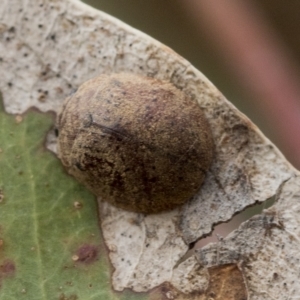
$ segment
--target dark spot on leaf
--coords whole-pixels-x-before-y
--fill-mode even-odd
[[[69,296],[67,296],[63,293],[61,294],[60,294],[58,299],[61,300],[77,300],[78,298],[78,296],[74,294],[73,294]]]
[[[6,260],[0,264],[0,286],[1,284],[3,279],[8,277],[12,277],[15,273],[16,268],[14,263],[10,260]]]
[[[207,298],[212,297],[219,299],[248,299],[248,294],[244,277],[243,278],[242,272],[236,264],[230,264],[226,265],[214,267],[208,269],[210,276],[210,281],[208,289],[206,291]]]
[[[157,299],[166,300],[172,298],[176,298],[177,294],[177,292],[168,282],[164,283],[158,287],[154,289],[150,292],[150,299]]]
[[[4,275],[13,275],[15,271],[15,266],[13,262],[9,260],[6,261],[2,264],[0,266],[0,273]]]
[[[77,209],[77,210],[82,208],[83,206],[83,204],[81,202],[77,201],[76,200],[73,204],[74,208]]]
[[[99,251],[97,246],[85,244],[78,249],[76,253],[77,257],[78,257],[77,262],[80,262],[86,264],[90,264],[94,262],[98,259]]]

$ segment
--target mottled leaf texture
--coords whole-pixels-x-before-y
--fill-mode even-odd
[[[1,0],[0,5],[0,85],[5,111],[0,112],[0,299],[136,299],[232,299],[236,300],[257,299],[296,299],[300,296],[299,273],[300,248],[299,215],[300,182],[298,171],[293,168],[271,142],[242,114],[197,70],[191,64],[162,44],[121,22],[76,0]],[[64,172],[57,157],[43,146],[56,153],[56,136],[49,130],[55,119],[45,112],[51,111],[57,113],[64,98],[86,80],[101,73],[132,73],[169,81],[199,104],[208,120],[213,134],[215,148],[214,161],[199,192],[182,207],[166,213],[147,215],[131,213],[116,208],[99,199],[97,204],[92,195]],[[244,223],[228,237],[197,251],[192,257],[184,258],[191,245],[210,232],[215,224],[227,221],[236,213],[255,203],[264,201],[272,196],[276,196],[276,203],[268,210]],[[33,112],[33,107],[42,112]]]
[[[0,210],[0,299],[105,299],[120,299],[114,295],[110,287],[108,270],[109,264],[98,226],[97,215],[97,207],[95,198],[65,173],[56,157],[44,148],[44,138],[52,123],[53,117],[35,112],[28,112],[22,116],[15,117],[7,114],[0,110],[0,187],[1,191]]]

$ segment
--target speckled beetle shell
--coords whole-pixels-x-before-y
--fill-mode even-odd
[[[169,83],[150,78],[127,74],[100,75],[82,84],[77,92],[66,99],[57,120],[57,126],[59,133],[59,156],[67,171],[90,189],[94,194],[111,203],[126,210],[144,213],[155,213],[172,209],[184,203],[198,191],[211,164],[213,156],[213,142],[209,125],[197,103],[189,98],[181,91]]]

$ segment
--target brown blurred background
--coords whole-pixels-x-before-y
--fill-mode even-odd
[[[170,47],[189,61],[212,81],[233,104],[250,118],[278,147],[295,167],[300,168],[300,120],[300,36],[299,32],[300,24],[300,0],[213,0],[85,0],[85,2],[109,14],[146,33]],[[242,215],[236,217],[228,224],[217,226],[212,238],[204,242],[217,241],[217,234],[224,236],[234,228],[242,220],[258,212],[273,202],[269,202],[248,210]]]

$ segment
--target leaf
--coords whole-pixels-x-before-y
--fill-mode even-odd
[[[281,186],[274,206],[266,210],[260,215],[254,217],[241,225],[240,228],[231,233],[227,238],[217,244],[209,244],[204,248],[197,251],[195,255],[199,264],[210,268],[216,266],[239,263],[244,278],[247,278],[247,288],[249,289],[250,299],[283,299],[287,296],[291,299],[297,299],[299,292],[299,266],[298,262],[300,259],[299,247],[300,227],[300,207],[299,203],[300,197],[300,179],[298,175]]]
[[[261,291],[268,289],[268,281],[260,280],[258,284],[255,278],[260,278],[260,269],[253,267],[254,273],[243,268],[243,262],[251,261],[251,265],[264,266],[265,255],[260,255],[263,247],[270,249],[269,253],[275,253],[276,244],[268,244],[268,239],[264,239],[265,223],[274,230],[272,218],[268,212],[244,224],[235,234],[243,239],[232,239],[232,235],[224,241],[226,255],[220,252],[220,243],[214,244],[202,250],[190,259],[185,260],[184,255],[195,242],[212,231],[214,225],[231,219],[233,215],[254,204],[279,194],[292,183],[299,172],[293,168],[271,142],[263,136],[257,127],[226,100],[207,78],[182,58],[165,46],[114,18],[93,9],[76,0],[48,1],[41,4],[34,0],[5,0],[0,3],[0,46],[1,60],[0,88],[3,93],[5,111],[14,114],[21,114],[33,106],[44,112],[58,111],[64,98],[86,80],[102,73],[125,72],[149,76],[168,81],[184,92],[203,109],[212,129],[215,145],[214,162],[200,191],[182,207],[166,213],[154,215],[134,214],[117,209],[106,203],[104,199],[98,199],[98,208],[103,238],[109,252],[109,258],[113,267],[112,284],[113,289],[119,291],[129,288],[137,292],[147,292],[152,289],[151,297],[158,299],[166,297],[205,297],[211,286],[211,274],[237,274],[245,280],[238,282],[254,300]],[[58,167],[47,171],[48,177],[65,175],[56,159],[49,154],[42,165],[36,162],[38,156],[31,154],[32,164],[38,169],[53,159]],[[73,203],[78,194],[58,181],[54,182],[57,193],[69,196]],[[56,139],[53,132],[48,135],[47,148],[56,151]],[[298,225],[298,218],[293,213],[293,218],[285,221],[284,228]],[[30,179],[31,186],[38,187],[46,182],[38,176]],[[100,279],[95,293],[99,293],[109,277]],[[274,206],[275,212],[290,213],[285,206]],[[94,215],[87,218],[89,222],[97,223],[94,203],[92,203]],[[82,198],[83,208],[90,204],[89,197],[84,194]],[[278,236],[278,242],[282,239],[287,243],[286,234],[283,229]],[[299,233],[294,230],[294,247],[298,246]],[[78,249],[74,246],[68,253],[73,257]],[[46,203],[53,196],[43,191]],[[5,204],[6,195],[7,183],[2,186]],[[16,162],[14,158],[4,160],[9,165]],[[57,261],[51,261],[51,268],[57,268]],[[86,227],[84,219],[76,228]],[[281,284],[287,274],[285,270],[280,278]],[[19,193],[23,193],[23,185],[17,185]],[[293,199],[294,210],[298,211],[298,204]],[[53,255],[59,255],[61,249],[54,249]],[[229,283],[230,275],[225,275],[224,282]],[[98,269],[99,274],[105,273],[105,267]],[[74,183],[74,190],[83,188]],[[110,293],[107,285],[102,291]],[[39,135],[42,141],[45,130]],[[76,245],[86,245],[86,240]],[[36,205],[40,205],[40,199],[36,199]],[[185,277],[187,269],[191,277]],[[4,264],[3,270],[11,269]],[[281,220],[276,230],[280,230]],[[179,282],[187,282],[183,287]],[[71,297],[71,293],[61,297]],[[38,132],[41,126],[35,125]],[[39,231],[41,225],[34,227]],[[9,219],[12,212],[6,214]],[[218,284],[212,284],[217,290]],[[59,215],[57,211],[54,222]],[[293,288],[299,292],[294,283]]]
[[[53,118],[49,115],[45,115],[35,112],[29,112],[21,116],[14,117],[6,114],[1,109],[0,114],[1,131],[0,136],[0,185],[2,197],[0,205],[0,299],[101,299],[120,299],[110,290],[109,267],[107,255],[99,230],[97,218],[97,205],[93,196],[63,171],[59,162],[49,151],[45,151],[43,143],[45,135],[53,123]]]

